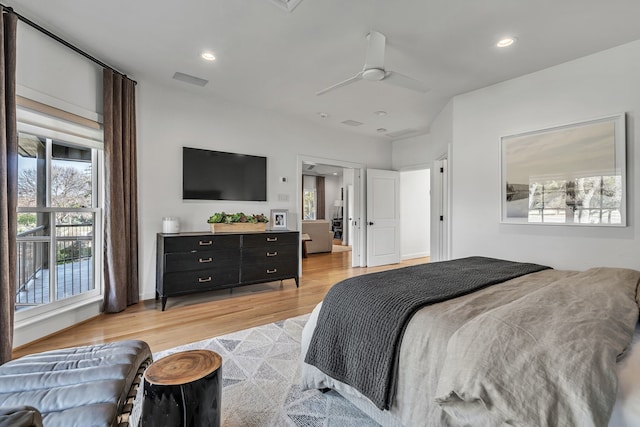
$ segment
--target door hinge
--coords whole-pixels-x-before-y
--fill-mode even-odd
[[[444,216],[441,215],[440,217],[440,221],[443,221],[444,220]]]
[[[444,169],[442,166],[440,169],[440,173],[444,173]]]

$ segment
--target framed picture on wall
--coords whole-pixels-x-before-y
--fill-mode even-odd
[[[600,226],[626,226],[626,200],[625,113],[612,116],[507,136],[501,138],[501,222],[506,223],[531,224],[550,224]]]
[[[288,210],[284,209],[272,209],[270,215],[271,230],[286,230],[288,227],[287,222],[287,218]]]

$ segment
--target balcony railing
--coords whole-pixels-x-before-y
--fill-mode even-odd
[[[50,244],[49,237],[44,226],[37,227],[18,234],[17,250],[18,254],[17,279],[17,288],[15,301],[16,311],[27,308],[74,296],[94,289],[93,242],[93,224],[63,224],[55,226],[55,267],[50,269]],[[56,275],[53,282],[50,277],[52,273]]]

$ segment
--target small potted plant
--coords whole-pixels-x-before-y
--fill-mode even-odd
[[[218,212],[209,217],[207,221],[210,225],[212,233],[227,232],[258,232],[265,231],[268,220],[266,216],[262,214],[246,215],[242,212],[230,214],[223,212]]]

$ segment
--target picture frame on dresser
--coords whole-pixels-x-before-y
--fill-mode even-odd
[[[287,222],[288,209],[272,209],[270,215],[270,230],[287,230],[288,228]]]

